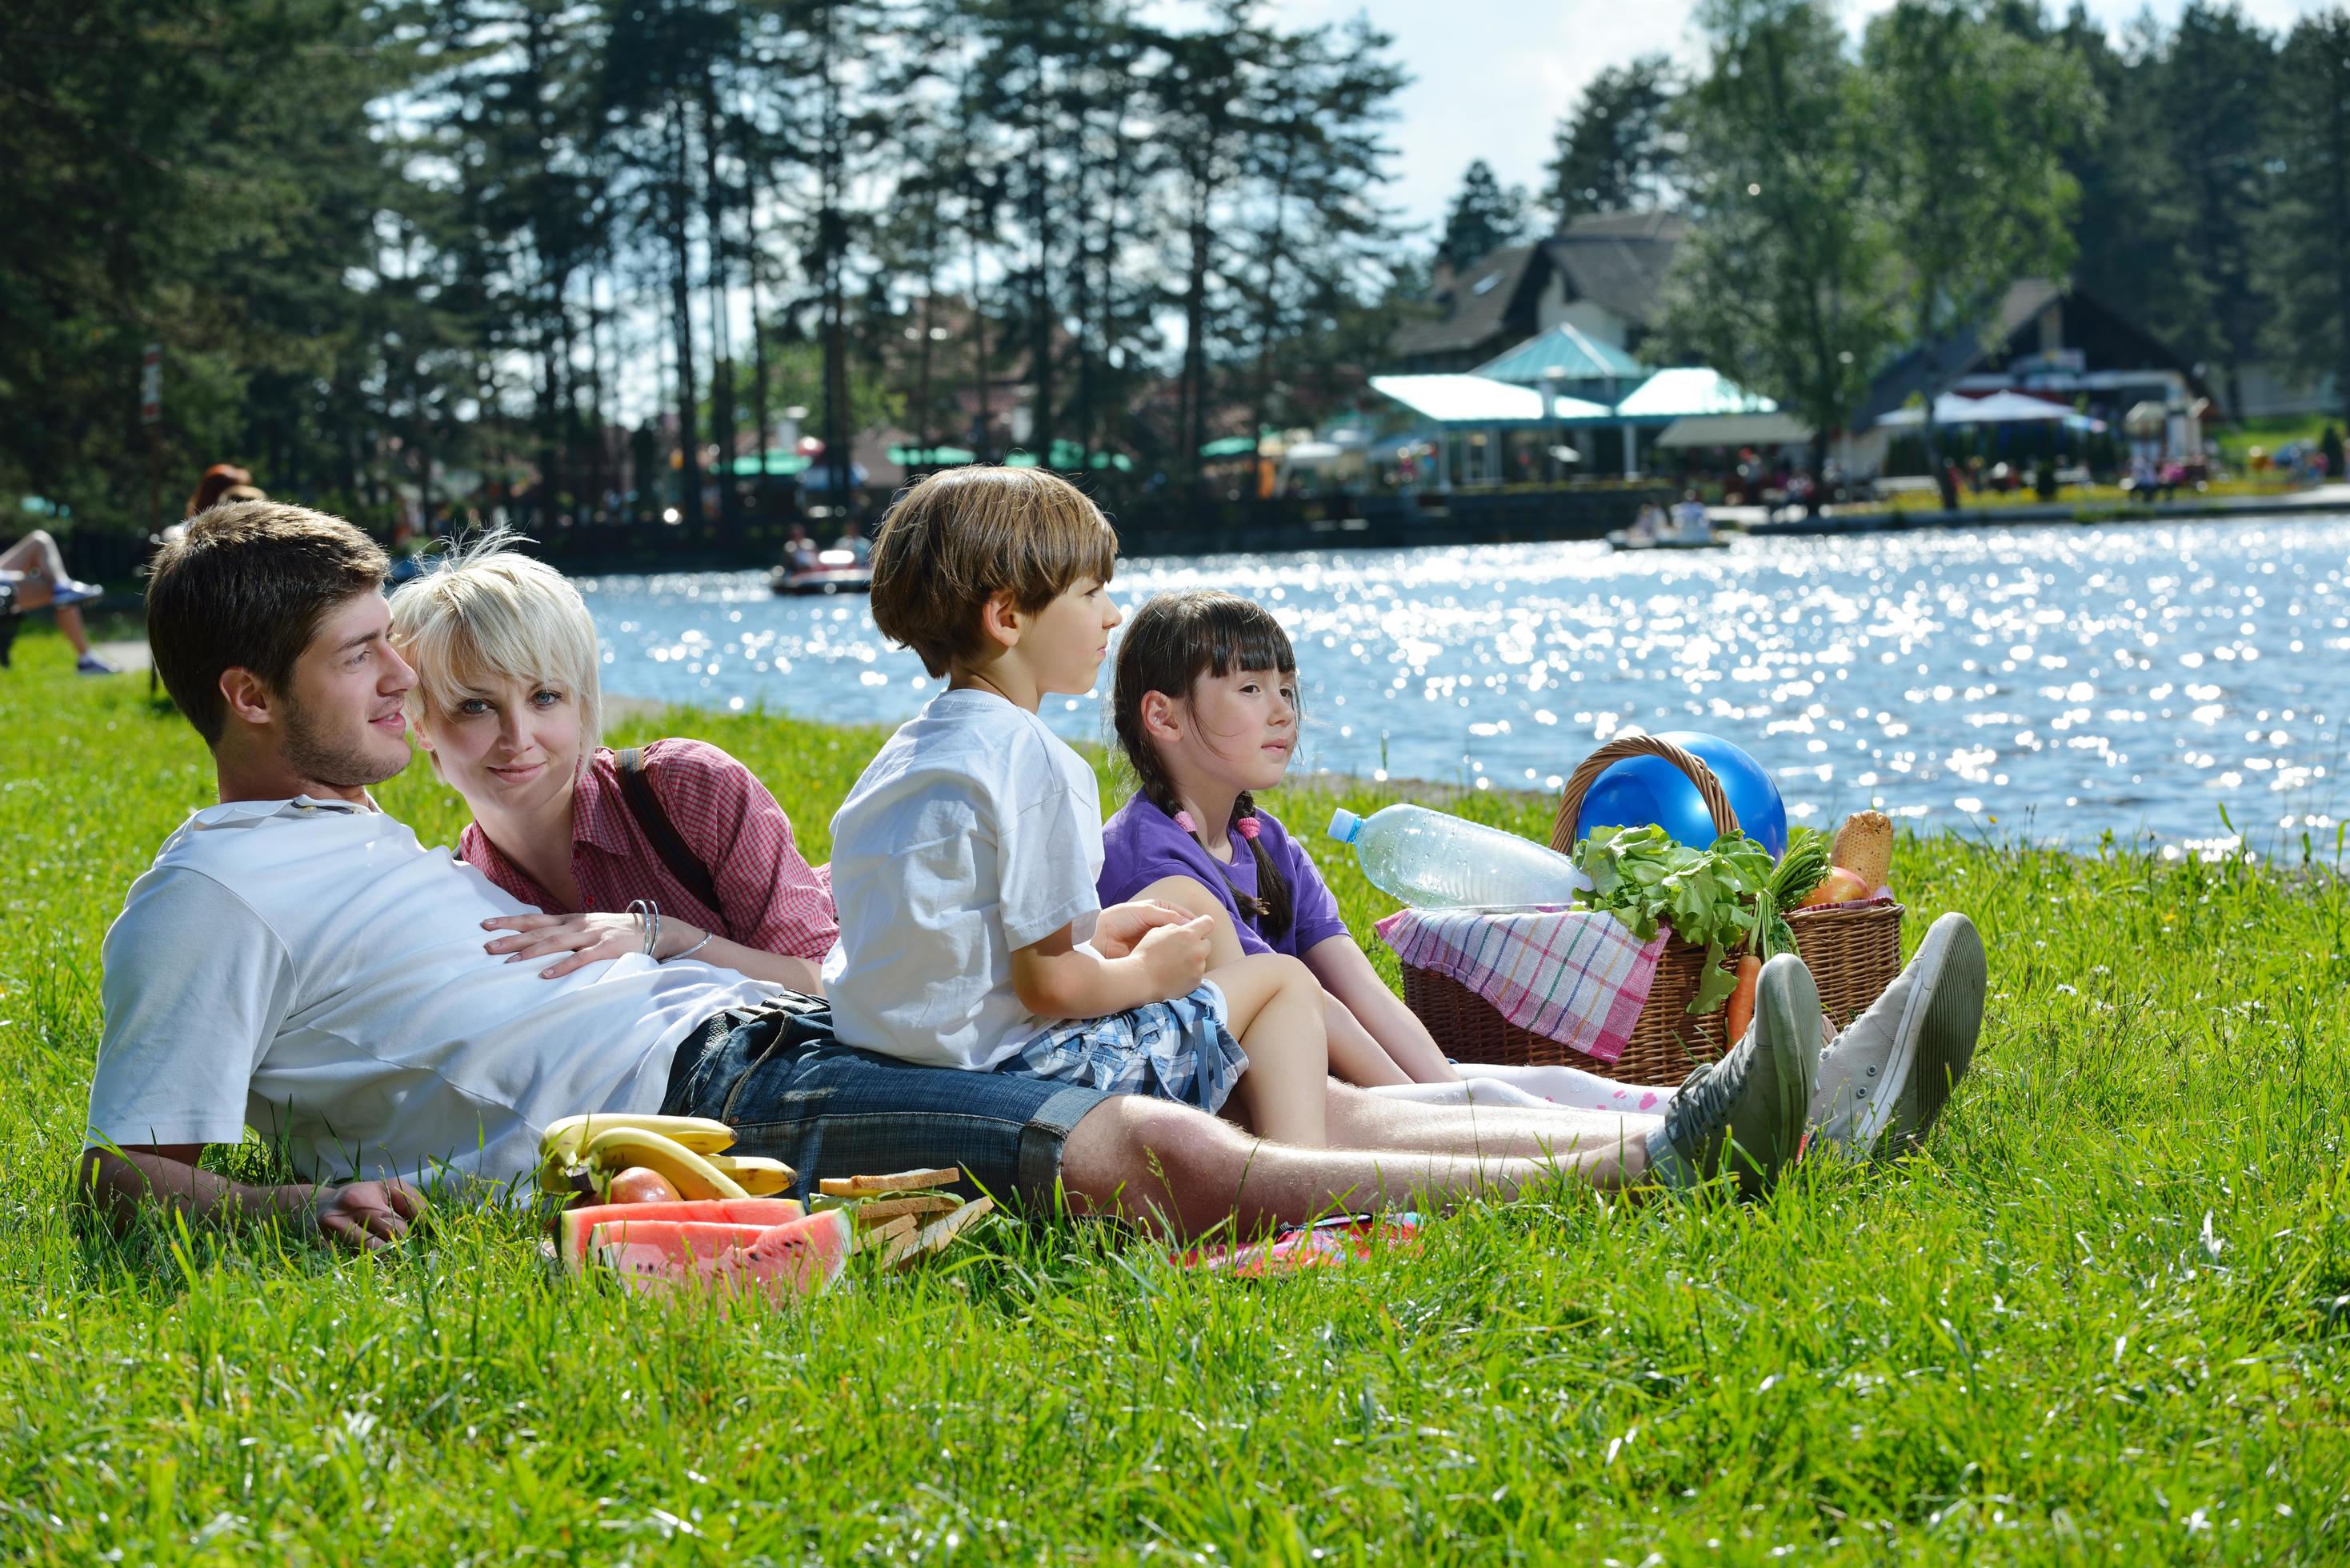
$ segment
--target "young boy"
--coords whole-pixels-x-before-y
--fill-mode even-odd
[[[1090,693],[1119,613],[1107,596],[1117,542],[1107,520],[1069,483],[1040,471],[970,468],[936,474],[908,492],[884,522],[873,549],[870,601],[878,628],[913,650],[949,688],[894,735],[867,769],[835,818],[832,876],[840,934],[822,970],[842,1042],[919,1064],[1014,1073],[1222,1109],[1229,1096],[1254,1132],[1285,1143],[1325,1145],[1326,1053],[1320,993],[1312,974],[1294,959],[1261,954],[1206,973],[1211,922],[1155,903],[1099,908],[1094,886],[1104,858],[1097,786],[1091,767],[1036,717],[1045,695]]]

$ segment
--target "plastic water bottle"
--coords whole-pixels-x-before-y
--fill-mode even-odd
[[[1567,857],[1510,833],[1414,805],[1399,804],[1382,808],[1367,818],[1342,808],[1334,813],[1329,836],[1354,846],[1364,874],[1376,887],[1415,908],[1503,908],[1542,904],[1569,905],[1575,891],[1593,885]]]

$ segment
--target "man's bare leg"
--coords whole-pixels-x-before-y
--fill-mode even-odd
[[[1526,1186],[1565,1177],[1607,1189],[1638,1179],[1643,1156],[1639,1146],[1562,1149],[1552,1157],[1498,1157],[1426,1149],[1304,1149],[1261,1140],[1214,1116],[1145,1096],[1120,1096],[1096,1106],[1071,1132],[1063,1149],[1062,1181],[1077,1211],[1119,1216],[1181,1236],[1197,1235],[1229,1220],[1247,1234],[1345,1212],[1420,1206],[1444,1211],[1478,1197],[1509,1199]]]
[[[1659,1116],[1562,1108],[1555,1110],[1460,1105],[1432,1105],[1377,1096],[1335,1082],[1328,1085],[1327,1136],[1332,1146],[1364,1150],[1403,1150],[1483,1158],[1573,1160],[1602,1185],[1616,1186],[1636,1182],[1646,1172],[1648,1137],[1662,1124]]]

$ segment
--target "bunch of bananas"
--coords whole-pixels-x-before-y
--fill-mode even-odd
[[[653,1171],[685,1199],[741,1199],[785,1191],[796,1176],[789,1166],[769,1158],[725,1155],[735,1140],[733,1127],[714,1119],[629,1113],[596,1113],[566,1117],[549,1126],[543,1134],[538,1184],[542,1191],[558,1195],[590,1193],[601,1198],[615,1179],[632,1168]]]

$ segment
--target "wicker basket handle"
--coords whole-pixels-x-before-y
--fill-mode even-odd
[[[1734,811],[1718,779],[1701,759],[1674,743],[1651,735],[1626,736],[1601,745],[1585,759],[1566,783],[1554,824],[1551,846],[1560,854],[1572,853],[1576,822],[1586,793],[1611,764],[1626,758],[1643,755],[1659,757],[1673,764],[1692,782],[1711,815],[1718,835],[1737,831],[1740,826]]]

